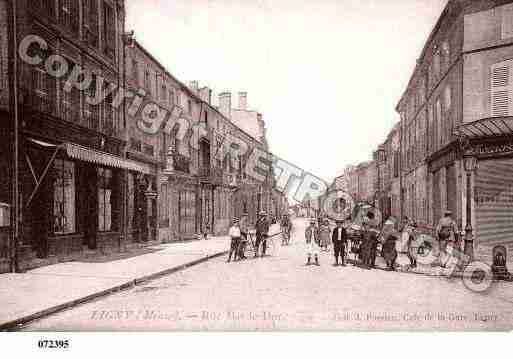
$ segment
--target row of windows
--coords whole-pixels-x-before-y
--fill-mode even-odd
[[[140,78],[140,65],[138,61],[132,58],[131,63],[131,70],[132,78],[136,85],[142,86],[160,101],[169,103],[170,107],[174,105],[182,107],[182,103],[181,99],[182,93],[181,91],[167,85],[161,81],[160,89],[158,78],[162,78],[163,74],[156,72],[153,74],[149,68],[144,68],[144,81],[142,82]],[[185,109],[187,114],[192,115],[192,99],[187,99]],[[152,81],[152,77],[154,77],[154,81]],[[154,83],[154,86],[151,84]]]
[[[66,76],[62,79],[58,80],[47,74],[45,70],[39,67],[35,67],[31,69],[31,92],[32,94],[28,100],[31,107],[36,110],[44,113],[53,114],[57,114],[63,119],[67,121],[78,123],[84,126],[104,133],[108,135],[114,135],[117,129],[118,115],[118,110],[113,107],[113,93],[107,94],[104,101],[94,106],[87,101],[88,97],[95,98],[97,89],[96,76],[93,75],[93,80],[89,88],[82,94],[78,89],[73,88],[69,91],[65,90]],[[106,83],[101,91],[105,91],[110,84]],[[70,69],[72,72],[73,64]]]
[[[449,41],[444,41],[441,46],[435,48],[431,63],[428,68],[427,79],[423,76],[420,77],[415,87],[415,91],[412,92],[406,104],[405,115],[408,120],[412,119],[424,104],[426,100],[426,96],[440,80],[446,71],[448,70],[451,63],[451,55]]]
[[[79,10],[82,5],[82,18],[83,40],[92,47],[99,48],[100,27],[100,12],[101,10],[103,48],[100,50],[111,59],[115,59],[116,29],[115,12],[114,8],[109,2],[101,0],[37,0],[36,5],[40,12],[51,19],[55,20],[78,36],[80,25],[80,17]]]
[[[427,109],[428,114],[427,121],[424,113],[419,113],[416,119],[407,123],[404,115],[402,119],[403,125],[402,135],[403,139],[403,160],[406,168],[411,168],[419,161],[423,160],[425,156],[438,150],[451,141],[455,128],[454,117],[451,112],[452,100],[451,88],[448,84],[441,93],[441,94]]]

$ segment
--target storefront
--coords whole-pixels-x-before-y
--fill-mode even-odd
[[[24,142],[24,150],[21,171],[23,214],[23,238],[21,251],[25,252],[23,247],[30,247],[39,258],[57,257],[64,260],[80,255],[83,250],[98,250],[106,252],[120,248],[123,230],[123,180],[124,170],[147,172],[147,168],[135,163],[109,153],[99,151],[69,142],[61,143],[28,137]]]
[[[463,159],[470,164],[465,166],[469,187],[468,191],[470,201],[464,201],[470,218],[467,224],[474,234],[476,245],[490,246],[498,244],[513,244],[513,238],[513,118],[507,117],[494,117],[473,122],[461,126],[460,130],[464,138],[462,142],[462,153]]]

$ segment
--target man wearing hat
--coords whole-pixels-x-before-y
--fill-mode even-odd
[[[311,219],[309,226],[305,230],[305,236],[307,247],[307,261],[306,265],[311,265],[312,254],[314,257],[315,265],[320,266],[318,255],[319,250],[318,249],[317,241],[316,237],[318,236],[318,232],[315,219]]]
[[[269,230],[269,222],[267,218],[267,214],[264,210],[259,213],[259,217],[256,224],[256,244],[255,257],[258,257],[258,249],[260,248],[260,244],[262,244],[262,250],[261,257],[264,257],[266,253],[267,243],[267,238]]]
[[[444,212],[444,217],[440,219],[438,224],[436,228],[436,235],[439,241],[440,253],[440,258],[441,266],[445,267],[447,260],[447,245],[450,243],[454,248],[457,244],[458,238],[458,228],[456,222],[452,218],[452,213],[449,209]]]
[[[336,220],[336,226],[332,233],[332,244],[333,242],[335,261],[334,266],[339,266],[339,256],[340,258],[340,265],[345,266],[345,258],[347,238],[347,232],[343,225],[343,220]]]
[[[231,262],[232,253],[234,257],[234,261],[236,261],[238,256],[237,252],[239,248],[239,244],[241,236],[241,233],[239,225],[239,219],[234,217],[232,226],[229,228],[229,232],[228,234],[231,240],[229,255],[227,262]]]

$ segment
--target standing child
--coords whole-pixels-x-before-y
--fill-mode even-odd
[[[320,266],[318,255],[319,251],[317,243],[317,239],[318,233],[315,220],[311,220],[309,226],[305,230],[305,236],[307,247],[307,261],[306,265],[311,265],[312,254],[314,257],[315,265]]]
[[[238,254],[239,245],[241,234],[240,228],[239,225],[239,220],[236,218],[234,218],[232,226],[229,228],[229,232],[228,234],[231,240],[229,255],[227,262],[231,262],[232,253],[234,257],[234,261],[237,260]]]

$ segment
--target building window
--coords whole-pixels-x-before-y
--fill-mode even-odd
[[[171,88],[169,91],[169,102],[171,106],[174,104],[175,100],[175,94],[173,90]]]
[[[36,110],[47,113],[51,113],[53,106],[53,102],[50,95],[50,78],[44,69],[38,68],[33,68],[32,73],[33,94],[32,103],[33,101],[33,106]]]
[[[55,17],[55,1],[53,0],[35,0],[37,6],[39,11],[44,15],[53,18]]]
[[[128,196],[127,204],[127,217],[128,229],[134,228],[133,227],[134,217],[135,195],[135,175],[132,173],[128,173],[127,186],[127,198]]]
[[[447,85],[444,90],[444,104],[445,118],[445,122],[446,132],[445,130],[446,137],[446,141],[448,141],[452,138],[452,134],[454,130],[453,116],[450,115],[451,105],[451,88]]]
[[[116,125],[116,110],[113,105],[113,97],[114,95],[112,91],[105,97],[104,108],[104,113],[102,125],[102,132],[107,135],[111,136],[115,133]],[[107,83],[104,90],[111,88],[111,84]]]
[[[151,92],[151,82],[150,71],[148,69],[145,71],[145,75],[144,84],[145,88]]]
[[[113,59],[115,56],[116,34],[114,9],[108,4],[105,1],[103,4],[103,31],[104,49],[104,53],[109,57]]]
[[[448,41],[444,41],[442,44],[442,51],[444,59],[444,63],[447,68],[449,67],[451,62],[450,57],[450,46]]]
[[[79,22],[79,0],[60,0],[60,8],[59,6],[60,14],[60,23],[72,30],[73,32],[78,34]]]
[[[497,117],[509,116],[513,113],[512,108],[512,78],[513,60],[508,60],[492,65],[491,70],[491,117]]]
[[[509,4],[502,7],[501,31],[501,39],[505,39],[513,37],[513,4]]]
[[[80,107],[80,91],[76,88],[74,86],[69,89],[65,89],[66,80],[69,76],[74,70],[77,65],[68,59],[67,61],[69,66],[68,74],[60,80],[61,100],[61,118],[67,121],[74,122],[78,120],[79,111]]]
[[[189,100],[187,102],[187,111],[189,115],[192,115],[192,102],[193,101]]]
[[[446,86],[444,92],[445,103],[445,107],[446,111],[450,110],[451,106],[451,88],[448,86]]]
[[[10,216],[11,214],[10,205],[6,203],[0,202],[0,227],[6,227],[10,226]]]
[[[60,234],[75,233],[75,167],[73,162],[57,159],[54,161],[54,178],[53,189],[54,193],[53,198],[53,232],[56,234]]]
[[[166,100],[167,92],[167,88],[165,84],[164,83],[161,87],[161,101],[166,101],[167,99]]]
[[[110,231],[112,227],[112,203],[113,183],[113,179],[112,170],[103,168],[98,168],[98,227],[99,231]]]
[[[132,77],[133,81],[137,86],[139,83],[139,77],[138,66],[138,62],[134,59],[132,59],[131,67],[132,73]]]
[[[443,121],[442,114],[442,107],[440,99],[439,98],[436,102],[435,107],[435,113],[436,133],[436,139],[437,149],[443,144],[444,140],[443,141],[442,125]]]
[[[433,67],[434,77],[435,81],[439,79],[441,73],[440,58],[440,51],[438,50],[434,53],[433,58]]]
[[[86,127],[91,129],[98,130],[99,126],[100,116],[100,105],[91,105],[88,99],[93,99],[96,97],[97,85],[97,75],[92,73],[92,79],[91,84],[86,90],[84,94],[84,119]]]
[[[83,17],[84,35],[84,39],[90,46],[94,47],[98,47],[98,13],[97,0],[83,0]]]

